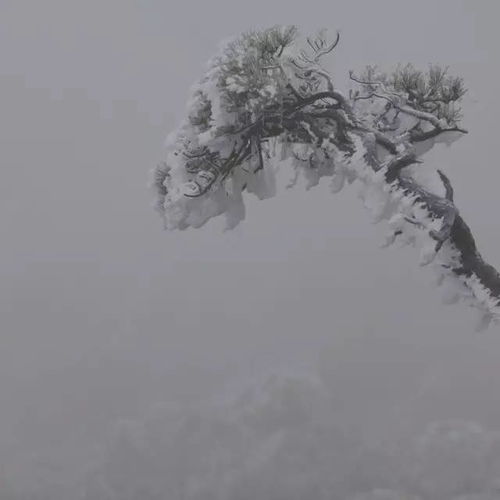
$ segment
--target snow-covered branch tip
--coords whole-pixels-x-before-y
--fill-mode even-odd
[[[341,39],[338,33],[330,39],[325,31],[301,41],[297,28],[277,26],[267,30],[248,32],[227,43],[209,63],[206,72],[192,89],[186,117],[178,129],[169,135],[165,161],[155,170],[154,181],[158,207],[167,228],[178,229],[201,226],[212,217],[225,214],[228,227],[233,227],[245,216],[244,193],[253,193],[261,199],[276,194],[275,170],[278,163],[286,163],[294,172],[292,186],[302,175],[310,188],[323,177],[330,177],[334,193],[355,180],[361,187],[363,201],[375,221],[388,220],[388,244],[397,240],[417,246],[420,250],[420,263],[434,268],[447,303],[461,301],[476,308],[480,314],[479,327],[500,321],[500,274],[481,258],[471,231],[461,216],[454,202],[451,182],[444,173],[436,169],[424,172],[420,166],[424,153],[440,142],[450,144],[468,132],[462,126],[461,98],[467,93],[462,79],[450,75],[448,69],[433,65],[425,72],[410,65],[400,66],[387,74],[369,66],[361,75],[349,74],[350,91],[346,94],[339,90],[332,77],[322,64],[324,57],[334,53]]]

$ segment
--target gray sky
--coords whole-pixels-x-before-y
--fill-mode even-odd
[[[345,421],[352,419],[369,434],[388,431],[396,417],[387,410],[422,383],[429,385],[408,408],[416,427],[440,418],[466,418],[500,428],[498,330],[474,335],[472,311],[442,306],[429,274],[418,268],[412,249],[381,250],[382,228],[371,226],[352,187],[333,197],[324,184],[306,193],[301,187],[264,202],[248,199],[246,220],[232,232],[222,232],[222,221],[212,221],[200,230],[165,233],[153,209],[147,186],[149,170],[162,158],[163,139],[182,117],[189,86],[196,81],[220,40],[249,28],[292,23],[312,32],[323,26],[341,31],[342,40],[329,64],[339,88],[347,83],[347,71],[369,64],[392,65],[402,62],[448,64],[451,72],[464,76],[470,90],[464,102],[464,125],[471,133],[450,149],[442,148],[427,156],[447,171],[455,187],[457,204],[474,231],[483,254],[493,265],[500,266],[498,214],[498,80],[500,75],[498,17],[500,10],[496,1],[370,1],[248,2],[213,0],[208,2],[143,0],[69,1],[2,0],[0,7],[0,227],[3,235],[0,250],[0,409],[0,462],[6,464],[15,457],[39,450],[76,447],[76,442],[96,439],[116,417],[135,416],[158,401],[195,399],[222,392],[225,387],[265,370],[295,370],[320,366],[343,402]],[[373,409],[373,420],[362,417]]]

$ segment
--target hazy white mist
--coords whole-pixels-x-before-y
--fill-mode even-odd
[[[216,0],[210,2],[2,0],[0,4],[0,491],[0,500],[497,500],[500,496],[500,337],[494,328],[478,336],[470,310],[443,306],[429,276],[417,268],[411,249],[380,250],[381,234],[369,223],[352,187],[333,197],[326,186],[284,193],[266,202],[249,201],[246,221],[227,233],[217,220],[196,231],[164,233],[147,188],[148,173],[161,158],[164,138],[182,117],[187,91],[221,40],[249,28],[294,23],[306,31],[323,26],[341,30],[342,40],[329,64],[340,88],[346,83],[348,71],[372,63],[387,67],[406,61],[425,67],[431,62],[442,63],[464,78],[470,90],[464,101],[464,125],[471,133],[451,148],[437,148],[425,161],[438,162],[454,182],[456,200],[488,262],[500,266],[498,145],[499,9],[497,1],[315,1],[302,3]]]

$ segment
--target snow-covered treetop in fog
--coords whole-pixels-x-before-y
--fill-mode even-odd
[[[302,39],[295,27],[274,27],[267,30],[246,33],[224,45],[217,56],[210,60],[204,76],[192,89],[185,118],[180,127],[169,136],[165,161],[156,168],[154,182],[157,194],[157,205],[167,228],[178,229],[201,226],[212,217],[224,214],[231,229],[245,216],[244,193],[252,193],[262,199],[276,193],[275,171],[279,163],[288,165],[294,172],[290,187],[303,175],[309,187],[316,185],[322,177],[329,177],[333,193],[341,190],[345,183],[357,181],[362,191],[362,198],[374,221],[388,220],[388,245],[397,239],[419,247],[421,265],[432,264],[444,289],[446,302],[462,300],[480,310],[480,328],[500,319],[500,277],[495,269],[483,262],[470,231],[454,205],[452,184],[442,171],[419,168],[422,155],[439,142],[450,144],[467,133],[461,126],[460,101],[466,91],[462,79],[449,74],[446,68],[434,65],[423,72],[409,64],[397,66],[391,73],[382,73],[370,66],[361,75],[349,74],[350,89],[348,94],[339,91],[334,80],[322,64],[323,59],[338,46],[340,35],[330,37],[323,31],[313,38]]]

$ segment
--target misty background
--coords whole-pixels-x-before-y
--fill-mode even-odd
[[[408,61],[425,69],[429,63],[442,63],[466,80],[463,124],[471,133],[450,148],[436,147],[425,159],[443,168],[454,184],[457,205],[472,228],[485,259],[500,267],[498,136],[500,58],[497,1],[334,1],[288,2],[212,0],[208,2],[144,0],[68,1],[0,0],[0,436],[0,499],[11,500],[268,499],[397,498],[386,492],[357,496],[376,489],[403,490],[438,500],[476,492],[490,495],[496,479],[500,487],[500,380],[498,328],[474,334],[474,313],[466,308],[443,306],[430,274],[419,268],[412,248],[381,250],[382,228],[370,225],[353,186],[333,197],[324,184],[307,192],[301,186],[262,202],[248,197],[246,220],[233,231],[223,232],[223,221],[214,220],[199,230],[164,232],[147,187],[150,170],[161,160],[164,138],[182,119],[189,88],[199,77],[220,41],[250,28],[296,23],[304,33],[324,26],[341,32],[342,39],[327,63],[339,88],[347,87],[348,70],[375,63],[386,69]],[[477,467],[479,472],[465,485],[463,474]],[[434,469],[450,472],[434,481]]]

